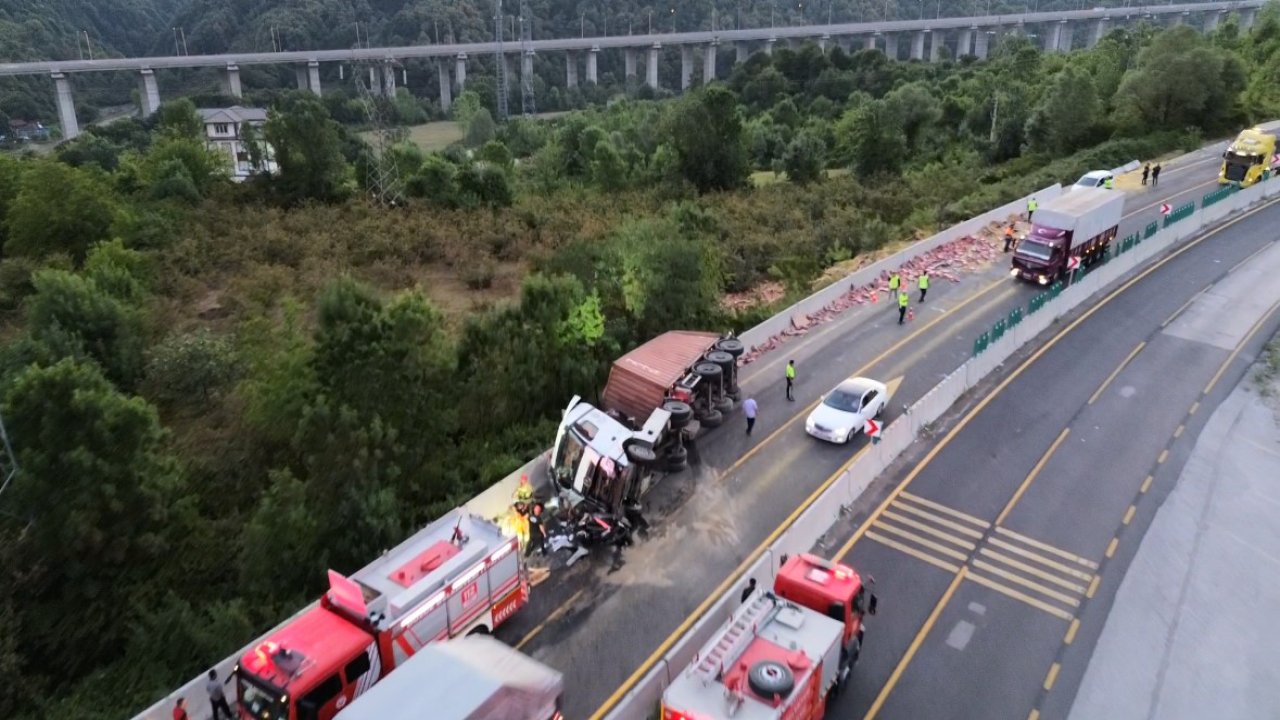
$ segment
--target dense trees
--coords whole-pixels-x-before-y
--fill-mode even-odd
[[[0,158],[0,319],[0,404],[23,471],[0,503],[0,717],[118,717],[153,700],[316,595],[328,566],[346,572],[546,447],[567,398],[597,392],[617,354],[668,328],[742,328],[774,307],[726,311],[725,293],[809,292],[824,268],[1090,170],[1157,155],[1266,117],[1274,108],[1280,17],[1268,8],[1250,34],[1227,22],[1210,37],[1145,27],[1111,33],[1093,50],[1046,57],[1026,41],[1009,39],[986,62],[892,63],[876,52],[782,48],[754,56],[721,82],[672,101],[626,96],[551,120],[492,121],[491,80],[478,73],[453,106],[462,141],[438,153],[401,143],[388,150],[405,179],[406,203],[377,208],[359,191],[370,152],[344,123],[362,121],[364,109],[349,96],[288,93],[273,104],[265,134],[282,166],[278,176],[233,184],[197,138],[192,105],[170,102],[155,119],[99,126],[44,158]],[[326,1],[280,6],[261,3],[243,14],[258,19],[341,18],[351,7]],[[238,32],[242,18],[215,1],[191,12],[205,23],[186,30],[199,44]],[[332,27],[306,19],[293,33],[325,39]],[[425,5],[408,3],[396,18],[421,24]],[[455,6],[431,6],[440,16],[474,20]]]

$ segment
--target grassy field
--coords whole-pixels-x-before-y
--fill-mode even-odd
[[[774,183],[787,181],[785,174],[781,174],[770,171],[757,171],[750,174],[750,182],[756,187],[763,187]],[[835,168],[826,170],[827,177],[835,177],[848,174],[849,170],[846,168]]]

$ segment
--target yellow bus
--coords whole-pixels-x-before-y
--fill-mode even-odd
[[[1256,127],[1242,131],[1236,139],[1223,154],[1224,160],[1220,171],[1218,180],[1221,185],[1233,184],[1242,187],[1250,186],[1263,178],[1265,172],[1271,169],[1276,151],[1276,137]]]

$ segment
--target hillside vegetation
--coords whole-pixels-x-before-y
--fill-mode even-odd
[[[371,155],[356,133],[333,119],[349,102],[293,92],[280,96],[260,137],[275,148],[280,173],[235,186],[204,148],[191,102],[171,101],[154,119],[95,128],[48,158],[0,158],[0,408],[21,469],[0,503],[0,718],[114,718],[144,707],[317,595],[330,567],[347,573],[546,447],[566,398],[597,393],[612,357],[665,329],[747,327],[777,307],[727,312],[724,295],[781,283],[791,300],[810,291],[823,268],[974,214],[1087,170],[1184,149],[1277,113],[1280,11],[1271,6],[1246,37],[1229,21],[1208,39],[1187,28],[1114,31],[1093,50],[1046,57],[1025,41],[1006,42],[988,62],[890,63],[877,53],[822,53],[812,46],[753,57],[724,82],[664,102],[630,98],[549,120],[494,123],[486,97],[464,92],[454,111],[464,142],[436,154],[402,142],[393,153],[405,183],[396,209],[370,204],[363,184]],[[757,171],[778,171],[786,180],[753,187],[748,178]]]

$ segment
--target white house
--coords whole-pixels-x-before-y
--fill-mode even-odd
[[[273,150],[266,142],[262,131],[267,118],[267,110],[260,108],[233,106],[226,108],[198,109],[204,123],[207,146],[226,158],[232,180],[239,181],[259,172],[274,173],[277,169]],[[263,158],[260,167],[253,167],[248,149],[244,141],[244,129],[247,125],[255,128],[255,136],[263,149]]]

